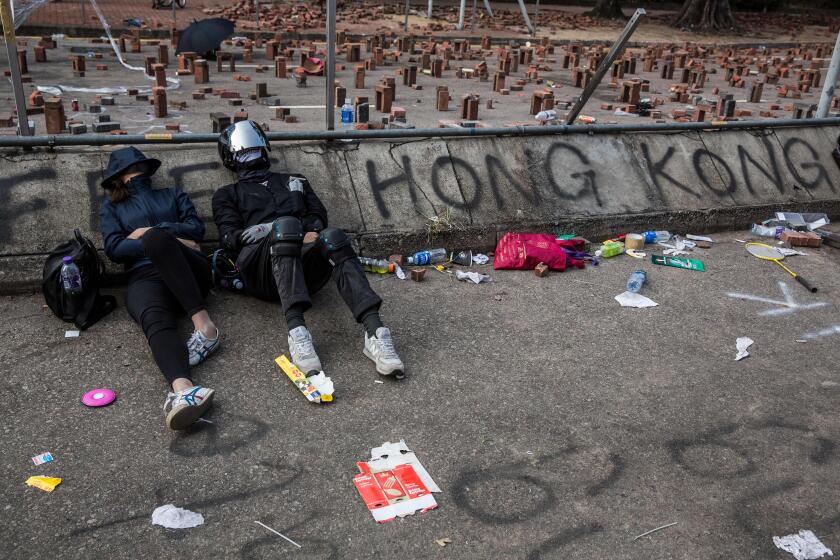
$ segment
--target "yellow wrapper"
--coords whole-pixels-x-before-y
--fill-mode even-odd
[[[284,354],[276,358],[275,362],[306,398],[312,402],[329,402],[333,400],[333,396],[319,393],[299,368],[290,361]]]
[[[62,478],[57,478],[41,476],[31,476],[26,480],[26,484],[37,488],[47,492],[51,492],[62,482]]]

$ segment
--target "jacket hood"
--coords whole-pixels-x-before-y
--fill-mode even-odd
[[[145,176],[150,176],[154,174],[162,163],[156,159],[147,157],[138,149],[132,146],[113,151],[110,155],[101,185],[105,189],[110,188],[112,181],[118,177],[130,167],[139,164],[143,166],[143,171]]]

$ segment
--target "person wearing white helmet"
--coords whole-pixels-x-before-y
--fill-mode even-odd
[[[236,260],[246,292],[265,300],[280,300],[289,332],[288,341],[292,361],[305,373],[323,370],[310,332],[306,326],[304,314],[312,305],[310,296],[325,285],[332,276],[342,298],[365,331],[363,354],[373,361],[379,374],[402,379],[406,369],[395,349],[390,330],[382,322],[379,312],[382,300],[371,288],[347,234],[339,228],[329,227],[327,211],[306,178],[300,174],[272,172],[269,157],[270,145],[262,129],[252,121],[241,121],[230,126],[219,137],[218,148],[223,165],[237,174],[238,181],[216,190],[211,203],[223,248],[236,254]]]

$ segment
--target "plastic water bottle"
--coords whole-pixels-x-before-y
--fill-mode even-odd
[[[407,257],[406,262],[409,265],[419,266],[444,262],[447,260],[447,252],[445,248],[437,248],[432,250],[420,251],[411,256]]]
[[[64,292],[69,295],[76,295],[82,293],[82,282],[79,269],[70,255],[63,258],[63,264],[60,273]]]
[[[364,257],[357,257],[364,271],[382,274],[393,273],[395,270],[395,264],[382,259],[375,259]]]
[[[632,273],[627,282],[627,291],[635,293],[639,293],[642,287],[646,280],[646,275],[645,271],[641,270],[637,270],[633,273]]]
[[[535,120],[541,122],[545,122],[552,121],[557,119],[557,114],[555,110],[548,109],[550,110],[545,110],[541,111],[535,115]]]
[[[650,244],[656,242],[664,242],[669,240],[672,236],[670,232],[662,230],[654,231],[650,230],[643,233],[644,238],[646,244]]]
[[[350,99],[345,99],[344,105],[341,108],[341,122],[343,130],[349,130],[353,129],[354,123],[354,114],[353,107],[350,103]]]

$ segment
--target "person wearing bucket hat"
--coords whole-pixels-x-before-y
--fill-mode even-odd
[[[142,327],[156,363],[171,387],[164,404],[166,426],[175,429],[184,429],[193,423],[212,405],[214,390],[193,384],[189,368],[204,360],[219,347],[222,336],[207,312],[205,298],[212,284],[212,273],[207,259],[201,252],[198,243],[203,240],[205,229],[188,195],[178,188],[153,189],[151,177],[161,165],[159,160],[147,157],[133,146],[112,151],[101,185],[107,193],[100,210],[100,223],[106,254],[113,262],[123,264],[127,273],[126,308],[133,319]],[[177,331],[177,315],[185,311],[193,323],[194,331],[185,345]]]
[[[260,126],[252,121],[240,121],[223,130],[218,143],[219,153],[224,165],[237,174],[237,182],[220,188],[214,193],[212,205],[214,217],[224,249],[238,254],[237,263],[246,291],[262,299],[280,301],[289,331],[288,343],[292,361],[305,373],[323,369],[304,319],[304,312],[312,306],[310,296],[324,286],[332,277],[342,298],[365,331],[363,354],[373,361],[379,374],[399,378],[404,376],[405,368],[395,349],[390,330],[383,325],[379,312],[382,301],[370,286],[346,232],[328,225],[327,211],[306,178],[300,174],[271,172],[269,156],[270,146]]]

